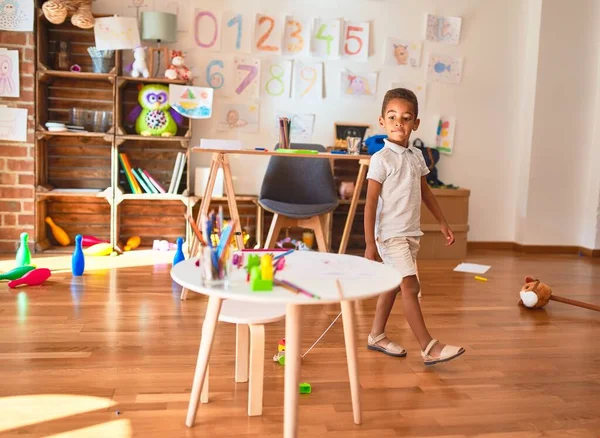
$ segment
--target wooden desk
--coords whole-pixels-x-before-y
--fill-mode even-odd
[[[286,157],[291,159],[302,158],[359,161],[359,168],[353,196],[349,206],[349,210],[339,248],[339,254],[345,253],[361,191],[371,156],[367,155],[356,155],[325,153],[311,154],[298,154],[282,153],[270,150],[262,151],[251,149],[234,150],[206,149],[198,147],[192,147],[190,152],[211,153],[212,157],[208,180],[201,203],[196,222],[200,227],[200,219],[208,214],[214,186],[218,170],[222,167],[227,195],[227,199],[231,218],[236,220],[236,240],[238,248],[244,248],[241,224],[238,211],[229,159],[228,155],[232,154],[239,155],[249,155],[270,157],[275,156]],[[199,242],[196,237],[192,235],[192,245],[189,257],[196,257]],[[188,289],[184,288],[181,295],[182,300],[186,300]]]

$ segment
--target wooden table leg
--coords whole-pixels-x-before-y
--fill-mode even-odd
[[[286,344],[284,398],[284,438],[296,438],[298,430],[298,409],[299,387],[300,363],[301,320],[302,309],[302,305],[287,304],[285,327],[286,329],[285,336]]]
[[[214,187],[216,180],[217,174],[223,160],[222,157],[223,154],[218,153],[214,153],[212,157],[208,180],[201,202],[198,216],[195,220],[200,230],[202,230],[201,218],[207,215],[211,200]],[[193,233],[193,243],[189,257],[195,257],[200,243]],[[187,300],[188,290],[185,286],[182,290],[180,298],[182,300]]]
[[[198,357],[192,387],[186,420],[186,426],[191,427],[194,425],[198,406],[205,378],[217,324],[223,299],[210,295],[208,302],[205,318],[202,329],[202,333]]]
[[[240,219],[236,201],[232,174],[231,173],[230,164],[227,155],[223,155],[223,171],[227,194],[228,205],[231,218],[236,220],[236,240],[238,247],[240,250],[244,249],[241,221]]]
[[[341,304],[344,334],[348,367],[349,377],[353,410],[354,424],[361,424],[360,382],[359,382],[358,365],[355,334],[355,326],[353,306],[349,301],[343,300]]]
[[[364,180],[366,176],[367,169],[369,162],[368,160],[359,160],[360,165],[354,191],[350,205],[348,214],[338,252],[340,254],[345,254],[353,223]]]

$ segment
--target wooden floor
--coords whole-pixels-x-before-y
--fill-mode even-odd
[[[403,317],[401,301],[396,305],[386,332],[409,351],[408,358],[396,359],[366,350],[366,340],[374,312],[374,299],[359,304],[357,318],[364,424],[353,425],[341,319],[302,363],[301,380],[312,384],[313,394],[300,396],[300,437],[551,437],[600,437],[600,314],[552,301],[543,311],[522,310],[516,303],[524,275],[537,276],[552,286],[555,294],[600,304],[600,261],[586,258],[559,256],[520,256],[509,253],[474,252],[468,261],[491,264],[487,283],[477,282],[472,275],[452,272],[455,262],[423,261],[419,264],[424,293],[422,304],[431,333],[443,341],[465,346],[467,353],[454,362],[427,368],[423,365],[417,345]],[[169,278],[169,264],[90,272],[78,280],[65,273],[55,274],[45,286],[14,291],[0,283],[0,437],[16,436],[185,437],[281,437],[284,369],[270,360],[284,331],[283,322],[267,326],[264,416],[247,418],[247,384],[234,384],[234,326],[219,323],[211,363],[211,403],[200,406],[196,428],[186,428],[184,422],[207,299],[194,294],[187,302],[179,302],[179,289]],[[305,315],[302,352],[309,347],[338,313],[338,308],[310,306]]]

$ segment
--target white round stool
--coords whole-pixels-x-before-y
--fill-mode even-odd
[[[218,320],[222,322],[236,324],[236,348],[235,371],[235,382],[249,382],[248,395],[248,416],[262,416],[263,384],[265,345],[264,324],[278,321],[284,319],[286,314],[286,304],[274,304],[254,303],[231,300],[224,300]],[[208,367],[201,395],[201,403],[208,403],[209,380]]]

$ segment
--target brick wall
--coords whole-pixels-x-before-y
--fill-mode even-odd
[[[29,233],[31,243],[34,237],[34,133],[35,129],[34,118],[34,86],[35,60],[34,33],[0,31],[0,48],[19,49],[20,71],[20,97],[16,98],[0,97],[0,105],[6,105],[10,107],[24,108],[28,110],[28,135],[26,143],[15,143],[0,141],[0,252],[14,252],[18,244],[20,233],[24,231]]]

